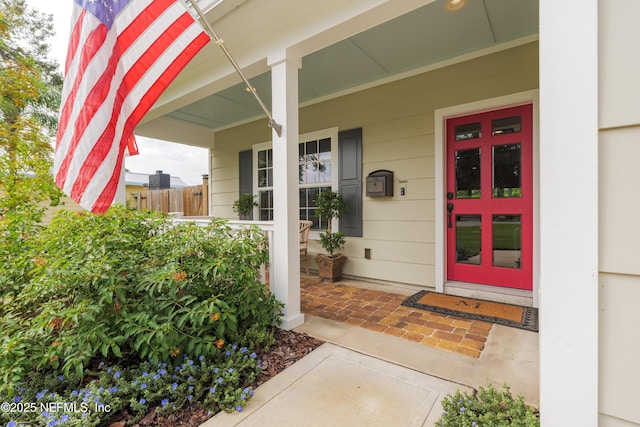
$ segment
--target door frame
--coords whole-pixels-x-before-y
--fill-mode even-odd
[[[436,245],[435,286],[437,292],[445,293],[445,285],[452,283],[447,281],[446,262],[446,208],[445,204],[446,184],[446,120],[452,118],[479,113],[526,104],[532,104],[533,181],[533,240],[532,257],[533,267],[532,278],[533,282],[532,291],[526,291],[516,290],[514,294],[520,296],[526,293],[533,299],[533,306],[538,308],[539,246],[539,104],[539,90],[532,90],[434,110],[435,160],[435,235]],[[489,292],[494,292],[503,294],[510,293],[509,289],[483,285],[478,285],[479,289]]]

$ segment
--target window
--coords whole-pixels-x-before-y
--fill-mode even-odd
[[[273,220],[273,166],[272,149],[259,150],[257,154],[258,197],[259,209],[259,219],[265,221],[269,221]]]
[[[299,192],[300,206],[300,219],[313,221],[312,229],[323,229],[327,228],[327,222],[318,218],[315,212],[316,202],[317,196],[324,190],[331,189],[332,185],[332,163],[331,138],[322,138],[299,143],[299,180],[300,188]]]
[[[350,209],[340,221],[340,230],[347,236],[362,237],[362,128],[354,129],[339,132],[336,128],[301,135],[298,152],[299,192],[299,211],[300,219],[313,221],[312,229],[317,230],[325,229],[327,225],[326,221],[321,221],[316,215],[316,200],[320,193],[329,189],[341,190]],[[273,195],[273,179],[278,167],[274,168],[271,141],[253,146],[253,165],[252,169],[254,188],[253,193],[258,195],[259,211],[258,220],[272,221],[274,216]],[[240,164],[240,176],[245,172]]]
[[[299,195],[300,219],[313,221],[312,229],[323,229],[327,227],[326,221],[322,221],[316,216],[315,209],[317,196],[323,191],[332,188],[333,182],[332,151],[332,137],[322,138],[305,138],[303,142],[299,142]],[[259,219],[268,221],[273,220],[273,153],[269,143],[257,146],[257,177],[259,212]]]

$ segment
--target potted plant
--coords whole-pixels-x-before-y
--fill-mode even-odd
[[[252,219],[252,214],[254,208],[259,206],[255,199],[255,196],[250,193],[242,193],[239,198],[233,204],[233,211],[236,212],[241,220],[245,220]]]
[[[347,212],[348,208],[341,193],[327,189],[319,194],[316,201],[316,214],[323,220],[327,220],[328,226],[326,231],[320,233],[320,244],[327,254],[317,254],[315,259],[318,266],[320,279],[333,282],[341,279],[342,275],[342,268],[348,257],[336,252],[344,247],[345,243],[344,235],[340,232],[332,232],[332,218],[341,218],[343,214]]]

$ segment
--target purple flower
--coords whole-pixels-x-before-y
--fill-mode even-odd
[[[148,386],[144,383],[142,383],[141,386],[142,389],[146,389],[147,387]]]
[[[238,412],[242,412],[243,409],[242,406],[237,406],[236,409]]]
[[[20,396],[16,396],[16,398],[15,396],[13,400],[14,402],[15,403],[19,403],[21,401],[21,397]]]
[[[145,405],[146,403],[146,399],[142,398],[141,398],[139,402],[141,405]]]
[[[216,389],[217,388],[213,387],[211,388],[210,389],[210,394],[211,394],[215,393]]]
[[[199,356],[199,360],[201,363],[204,359],[204,356],[200,355],[202,356]]]
[[[114,378],[118,379],[119,378],[120,378],[122,373],[120,372],[122,371],[118,371],[114,374]]]
[[[174,391],[178,388],[178,385],[175,381],[171,386]]]
[[[112,394],[117,392],[117,387],[114,386],[112,387],[108,390],[110,394],[111,392]]]
[[[158,372],[159,375],[164,375],[168,372],[166,370],[162,369],[161,368]]]
[[[168,405],[169,401],[170,400],[166,398],[161,401],[161,406],[164,407],[167,405]]]

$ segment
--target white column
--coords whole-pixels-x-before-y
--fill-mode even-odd
[[[540,0],[540,249],[540,387],[541,421],[543,426],[598,426],[598,394],[598,0],[565,1]]]
[[[275,121],[283,127],[281,137],[273,130],[272,135],[273,163],[274,167],[273,195],[274,201],[274,233],[272,269],[270,273],[271,288],[278,300],[285,304],[282,327],[287,330],[292,329],[304,323],[304,317],[300,310],[300,269],[299,236],[298,143],[299,134],[298,115],[298,70],[301,66],[301,59],[284,52],[278,55],[269,56],[268,61],[272,74],[272,114]]]

